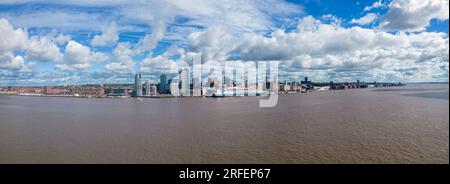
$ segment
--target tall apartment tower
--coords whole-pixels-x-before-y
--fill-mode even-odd
[[[150,93],[151,91],[150,83],[147,79],[144,84],[145,88],[145,95],[148,96],[152,94]]]
[[[155,84],[151,84],[150,87],[150,95],[156,95],[157,93],[157,88]]]
[[[142,96],[142,75],[139,73],[138,72],[135,76],[135,95],[138,96]]]
[[[167,76],[164,74],[163,73],[160,77],[160,92],[163,93],[164,93],[168,90],[167,85]]]
[[[188,69],[186,68],[183,69],[179,71],[181,83],[181,91],[180,91],[182,96],[189,96],[190,94],[190,83],[189,76],[190,74]]]

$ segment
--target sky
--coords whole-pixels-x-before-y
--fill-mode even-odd
[[[225,0],[221,1],[199,0],[138,0],[134,1],[118,0],[66,0],[62,1],[44,0],[0,0],[0,86],[19,85],[60,85],[83,84],[132,83],[134,74],[140,71],[145,79],[158,84],[159,75],[170,72],[172,66],[192,66],[192,58],[200,55],[204,64],[222,65],[228,63],[238,67],[245,67],[248,63],[266,61],[279,61],[279,80],[298,81],[305,76],[314,81],[324,82],[332,81],[434,82],[448,82],[449,74],[449,0],[287,0]]]

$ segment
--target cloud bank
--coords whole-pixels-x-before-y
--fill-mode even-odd
[[[360,10],[363,16],[356,18],[344,18],[329,14],[314,17],[308,14],[302,5],[277,0],[221,1],[196,0],[188,2],[179,0],[130,2],[125,0],[109,1],[58,1],[36,0],[0,1],[0,6],[11,7],[0,10],[0,43],[0,82],[4,84],[43,84],[51,78],[52,82],[60,84],[75,83],[108,83],[131,82],[134,72],[143,72],[151,80],[156,82],[161,73],[169,72],[169,67],[191,65],[193,55],[201,55],[203,61],[218,64],[232,62],[241,68],[257,61],[280,61],[280,80],[298,80],[302,77],[309,76],[317,81],[375,80],[380,81],[448,81],[448,33],[427,31],[432,20],[448,21],[448,0],[410,0],[376,1]]]

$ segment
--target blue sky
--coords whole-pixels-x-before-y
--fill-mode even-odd
[[[195,55],[203,55],[204,62],[216,61],[220,63],[233,62],[236,67],[244,66],[246,62],[265,61],[279,61],[280,80],[298,80],[305,76],[316,81],[372,81],[405,82],[448,81],[448,16],[448,0],[369,0],[365,1],[337,0],[293,0],[285,1],[277,0],[219,1],[197,0],[188,1],[172,0],[127,1],[123,0],[107,1],[70,0],[62,1],[36,0],[6,0],[0,2],[0,86],[15,85],[54,85],[100,83],[128,83],[133,81],[133,74],[141,71],[146,79],[156,83],[160,74],[169,72],[171,66],[188,66]]]

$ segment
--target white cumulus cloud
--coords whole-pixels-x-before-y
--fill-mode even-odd
[[[404,31],[413,32],[422,31],[426,29],[429,25],[431,20],[435,19],[440,20],[447,20],[449,17],[449,0],[394,0],[389,4],[389,9],[387,13],[381,22],[381,29],[388,31]]]
[[[374,13],[369,13],[364,16],[358,19],[353,19],[352,18],[351,23],[353,23],[361,25],[366,25],[370,24],[377,19],[378,15]]]
[[[108,60],[108,56],[105,54],[97,52],[92,52],[90,48],[79,43],[73,40],[72,40],[70,41],[69,41],[65,48],[64,53],[64,63],[60,64],[56,64],[55,67],[60,70],[65,71],[75,72],[84,70],[88,69],[91,65],[92,62]]]
[[[370,11],[370,10],[378,8],[383,7],[386,5],[384,4],[383,4],[382,0],[380,0],[375,2],[370,6],[366,6],[364,9],[364,11]]]
[[[276,31],[270,36],[265,36],[254,34],[243,37],[233,46],[234,50],[228,53],[228,58],[253,61],[270,60],[279,60],[282,71],[287,72],[286,75],[298,76],[299,72],[307,70],[326,71],[322,76],[315,76],[324,79],[336,77],[342,79],[351,73],[360,78],[372,78],[381,77],[375,71],[391,72],[391,79],[413,80],[421,77],[429,79],[436,70],[449,61],[448,35],[444,33],[423,32],[416,34],[412,33],[408,34],[404,33],[393,34],[371,29],[362,28],[357,26],[346,28],[332,24],[326,24],[312,17],[306,17],[298,21],[298,30],[291,32],[280,30]],[[404,72],[404,70],[395,70],[406,66],[420,68],[430,68],[429,70]],[[227,40],[219,40],[218,43],[225,43]]]
[[[59,47],[52,40],[45,37],[40,37],[34,36],[29,39],[28,33],[23,29],[19,28],[15,29],[10,23],[9,21],[3,18],[0,18],[0,54],[2,58],[1,64],[3,69],[7,69],[19,71],[30,71],[30,64],[26,64],[26,60],[37,61],[61,61],[63,56],[60,52]],[[23,55],[14,56],[15,52],[20,52],[24,53],[24,57]]]
[[[6,69],[12,71],[26,72],[30,72],[31,70],[31,69],[29,64],[25,64],[24,59],[22,56],[16,56],[14,57],[12,53],[5,53],[1,55],[0,56],[0,69]]]
[[[108,46],[113,45],[117,42],[119,38],[118,34],[117,25],[115,22],[112,22],[108,27],[104,28],[101,35],[97,35],[92,39],[90,44],[93,46]]]
[[[113,62],[108,64],[105,66],[106,70],[116,72],[121,72],[123,73],[130,72],[134,71],[135,64],[132,58],[134,56],[134,52],[132,51],[131,46],[128,42],[122,42],[117,44],[117,45],[113,51]]]

